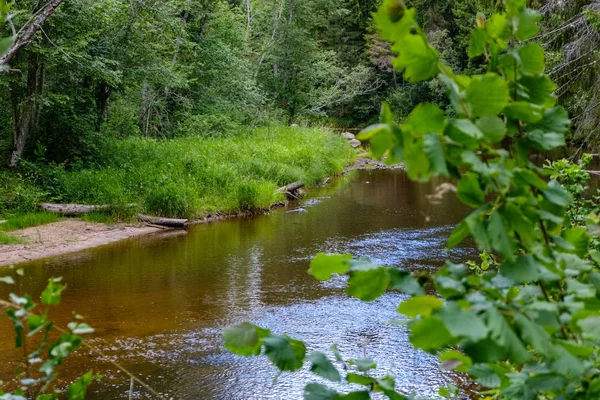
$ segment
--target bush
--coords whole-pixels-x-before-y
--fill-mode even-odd
[[[144,204],[146,210],[154,215],[168,217],[186,217],[190,218],[195,216],[196,207],[199,201],[198,196],[189,189],[175,184],[158,187],[150,192],[146,198]]]
[[[0,171],[0,215],[6,216],[15,214],[32,212],[38,210],[38,205],[45,197],[46,193],[38,187],[31,184],[20,174],[12,174],[8,172],[4,172]]]
[[[229,137],[234,135],[241,130],[241,126],[229,116],[220,114],[210,115],[193,115],[187,118],[179,127],[177,131],[177,137],[201,137],[206,138]]]

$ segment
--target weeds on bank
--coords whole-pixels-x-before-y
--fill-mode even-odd
[[[57,215],[52,213],[46,212],[38,212],[34,213],[30,213],[19,215],[13,217],[9,217],[6,222],[0,224],[0,231],[13,231],[22,229],[33,226],[45,225],[51,223],[56,222],[61,218]]]
[[[252,133],[217,139],[190,137],[166,141],[139,139],[130,139],[113,143],[102,167],[72,171],[59,167],[45,169],[44,190],[53,198],[65,203],[108,204],[115,209],[122,209],[134,202],[143,212],[168,217],[197,217],[205,212],[246,210],[267,207],[282,196],[275,191],[279,187],[299,180],[308,185],[316,183],[329,175],[339,172],[354,159],[356,153],[337,135],[324,133],[322,129],[278,127],[269,129],[259,129]]]
[[[22,244],[26,244],[27,242],[26,240],[15,236],[9,235],[5,233],[0,231],[0,245],[5,245]]]

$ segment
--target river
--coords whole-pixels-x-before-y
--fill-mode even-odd
[[[233,355],[223,348],[221,334],[224,327],[242,321],[248,321],[305,341],[310,350],[328,351],[330,344],[336,343],[345,359],[360,358],[364,352],[377,361],[379,373],[395,375],[400,391],[434,398],[440,386],[447,383],[462,384],[462,377],[440,371],[436,357],[412,348],[405,328],[388,324],[389,319],[400,318],[394,309],[406,296],[390,293],[374,302],[366,303],[345,296],[342,276],[321,284],[306,273],[310,260],[317,252],[344,252],[371,258],[378,263],[399,265],[408,270],[435,270],[449,257],[456,261],[478,254],[467,247],[446,254],[444,250],[447,236],[466,211],[451,192],[437,199],[430,198],[441,181],[419,184],[411,182],[402,170],[363,170],[333,181],[331,185],[312,191],[308,199],[267,215],[194,226],[184,231],[127,240],[116,244],[22,265],[26,274],[10,289],[22,293],[39,294],[48,278],[61,276],[68,285],[61,305],[50,315],[62,327],[71,321],[74,312],[84,315],[87,323],[97,329],[89,341],[161,392],[178,399],[300,399],[305,382],[319,380],[304,370],[294,374],[284,373],[274,382],[277,372],[265,357],[247,359]],[[63,380],[69,380],[91,368],[105,375],[104,379],[90,387],[89,399],[128,399],[129,379],[87,350],[81,350],[66,362],[61,374]],[[6,318],[0,321],[0,379],[8,381],[21,354],[14,350],[12,327]],[[151,398],[143,388],[134,387],[134,398]],[[7,298],[7,285],[0,285],[0,296]]]

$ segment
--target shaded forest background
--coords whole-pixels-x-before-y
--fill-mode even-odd
[[[393,72],[388,44],[377,37],[371,15],[380,2],[376,0],[65,0],[39,30],[34,41],[13,59],[8,70],[0,73],[0,155],[3,165],[7,165],[13,151],[13,137],[19,133],[27,137],[22,158],[31,162],[60,163],[75,169],[101,164],[108,142],[128,137],[167,138],[194,136],[212,137],[238,135],[246,129],[277,123],[317,124],[342,127],[360,127],[376,120],[381,101],[388,101],[400,121],[419,102],[430,101],[446,107],[444,89],[437,80],[410,85]],[[543,32],[533,39],[542,43],[549,54],[546,64],[552,79],[559,85],[556,94],[575,122],[572,139],[590,150],[599,142],[600,96],[599,54],[600,2],[551,0],[531,3],[545,14]],[[412,0],[407,5],[416,7],[426,32],[446,62],[458,72],[476,73],[485,61],[468,59],[469,33],[478,12],[488,14],[501,8],[500,0]],[[44,4],[36,0],[20,0],[13,5],[13,22],[18,29]],[[11,31],[6,25],[4,37]]]

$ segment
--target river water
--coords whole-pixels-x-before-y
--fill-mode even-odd
[[[62,327],[71,321],[73,311],[83,315],[96,330],[90,342],[161,392],[178,399],[300,399],[306,381],[321,381],[306,371],[279,375],[266,358],[247,359],[233,355],[222,347],[221,332],[225,326],[246,320],[305,341],[310,350],[328,351],[331,344],[336,343],[345,359],[360,358],[365,353],[377,361],[379,374],[395,374],[399,390],[428,398],[435,397],[439,387],[449,383],[463,385],[462,377],[440,371],[435,356],[411,348],[405,328],[388,324],[389,319],[400,318],[394,308],[406,297],[390,292],[375,302],[365,303],[345,296],[343,277],[324,283],[318,282],[306,273],[310,260],[317,252],[348,252],[356,256],[367,256],[380,263],[398,265],[409,270],[435,270],[449,257],[455,261],[477,255],[467,247],[445,254],[445,241],[453,226],[466,212],[452,193],[431,197],[442,181],[419,184],[411,182],[402,170],[370,170],[355,172],[311,193],[308,199],[267,215],[194,226],[188,230],[133,239],[65,256],[24,264],[25,273],[11,289],[21,293],[39,294],[48,278],[61,276],[68,285],[61,305],[50,315]],[[66,362],[61,374],[63,380],[69,380],[91,368],[105,375],[101,383],[94,383],[90,388],[89,399],[128,399],[129,379],[101,359],[84,349]],[[0,380],[8,381],[14,370],[20,354],[13,349],[12,326],[3,318],[0,322]],[[134,398],[151,398],[143,388],[134,387]],[[6,285],[0,285],[0,296],[7,298]]]

